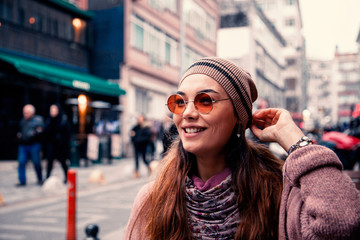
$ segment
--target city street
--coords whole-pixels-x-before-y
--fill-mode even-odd
[[[126,226],[132,205],[137,192],[148,180],[147,172],[144,166],[140,169],[141,179],[133,179],[133,172],[134,164],[132,159],[114,160],[111,165],[106,163],[94,165],[86,168],[84,167],[75,168],[77,176],[77,239],[86,239],[85,228],[88,224],[98,224],[99,230],[98,238],[102,240],[122,239],[124,229]],[[60,239],[66,239],[67,225],[67,189],[66,185],[62,183],[61,187],[51,191],[44,188],[45,184],[41,187],[36,184],[36,179],[31,161],[28,165],[27,170],[28,183],[26,187],[14,187],[17,182],[17,165],[16,161],[8,161],[4,162],[0,162],[0,193],[2,197],[3,203],[0,207],[0,240],[23,239],[35,239],[39,240]],[[89,176],[95,172],[101,172],[106,180],[102,183],[89,183]],[[56,164],[52,175],[63,181],[63,174],[60,165]]]

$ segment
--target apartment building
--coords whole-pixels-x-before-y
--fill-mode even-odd
[[[121,116],[123,120],[122,131],[124,138],[126,155],[131,151],[128,134],[131,128],[136,122],[137,114],[143,113],[158,126],[169,113],[165,105],[168,95],[176,90],[182,72],[190,63],[203,56],[216,56],[216,36],[219,23],[219,12],[217,0],[189,0],[185,1],[175,0],[157,1],[153,0],[133,1],[129,0],[117,1],[88,1],[88,7],[95,13],[94,28],[105,33],[94,39],[96,59],[98,68],[96,74],[108,74],[107,67],[113,65],[113,70],[117,68],[118,74],[111,70],[113,76],[107,76],[107,78],[119,79],[121,85],[128,93],[120,99],[123,109]],[[115,40],[116,44],[107,41],[106,33],[112,33],[121,32]],[[122,22],[121,26],[114,27],[112,22]],[[106,29],[112,24],[112,28]]]
[[[312,125],[317,124],[322,127],[326,126],[327,124],[331,124],[331,125],[336,123],[337,115],[336,107],[337,97],[336,90],[337,88],[333,79],[333,60],[324,60],[308,59],[307,63],[308,65],[308,82],[307,95],[308,103],[307,108],[310,112],[312,121]]]
[[[301,31],[302,27],[302,18],[299,4],[299,0],[255,0],[271,23],[281,34],[284,38],[287,44],[283,52],[286,63],[284,74],[283,76],[285,80],[285,88],[286,108],[293,113],[293,116],[299,117],[307,105],[306,91],[307,83],[306,62],[305,41]]]
[[[282,54],[286,46],[286,42],[278,30],[274,27],[254,1],[250,0],[223,0],[220,5],[221,13],[221,27],[218,33],[218,55],[234,62],[248,71],[252,76],[257,86],[259,98],[254,106],[260,108],[267,107],[285,107],[285,84],[284,80],[285,60]]]
[[[359,53],[339,53],[336,49],[334,59],[334,81],[337,86],[336,90],[337,98],[336,106],[334,106],[334,109],[337,113],[337,118],[333,119],[340,123],[349,123],[352,116],[352,112],[357,104],[360,103],[360,68]]]
[[[307,90],[308,102],[308,109],[311,113],[313,119],[319,122],[322,127],[325,123],[329,123],[333,125],[338,124],[349,123],[356,106],[360,101],[360,68],[359,53],[339,53],[337,49],[335,51],[334,58],[330,60],[320,60],[308,59],[309,86]]]

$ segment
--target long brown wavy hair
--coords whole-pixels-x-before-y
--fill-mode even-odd
[[[279,210],[282,187],[282,168],[283,162],[275,157],[264,145],[252,142],[245,138],[245,131],[242,131],[240,138],[237,137],[236,125],[226,147],[227,153],[226,159],[227,165],[232,170],[232,186],[234,190],[241,220],[234,239],[278,239]],[[185,151],[180,140],[177,140],[162,161],[162,168],[153,185],[150,193],[145,199],[130,233],[134,230],[134,226],[141,221],[141,225],[144,230],[144,239],[163,240],[183,240],[192,238],[191,230],[188,224],[188,214],[185,202],[185,177],[196,172],[196,158],[194,154]]]

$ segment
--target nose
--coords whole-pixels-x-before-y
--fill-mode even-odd
[[[186,105],[186,107],[183,113],[183,118],[186,119],[195,119],[197,118],[199,114],[194,104],[194,101],[189,101]]]

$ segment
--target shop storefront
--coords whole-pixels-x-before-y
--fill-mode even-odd
[[[43,116],[46,119],[49,115],[49,107],[52,103],[60,105],[71,124],[71,133],[73,141],[77,149],[75,154],[86,158],[87,138],[89,134],[93,134],[99,138],[105,145],[109,145],[108,152],[111,152],[111,145],[108,140],[104,141],[105,138],[110,139],[112,135],[120,135],[121,95],[125,95],[125,91],[119,87],[117,83],[102,79],[88,73],[23,57],[0,52],[0,92],[1,96],[0,109],[0,127],[1,131],[0,140],[1,149],[0,154],[0,159],[17,159],[17,140],[16,136],[19,122],[22,117],[22,107],[26,104],[30,103],[34,105],[36,109],[36,114]],[[82,103],[84,108],[80,112],[80,103]],[[86,103],[81,101],[85,99]]]

